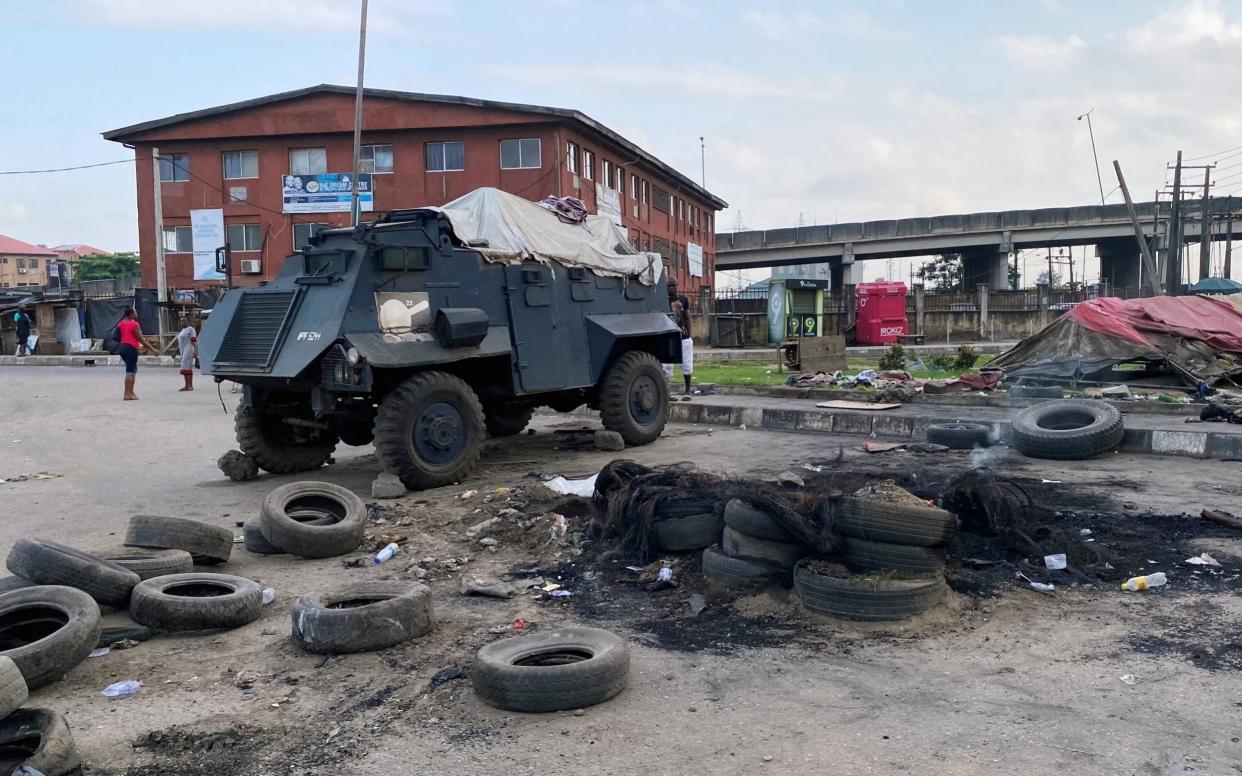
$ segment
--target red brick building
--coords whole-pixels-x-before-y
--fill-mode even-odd
[[[611,203],[636,248],[658,252],[687,295],[713,283],[715,214],[728,203],[611,130],[577,111],[448,96],[366,89],[363,105],[363,173],[371,172],[375,208],[364,221],[388,210],[442,204],[477,188],[491,186],[537,201],[550,194],[581,198],[592,212],[607,212]],[[156,286],[153,149],[158,149],[168,288],[194,286],[190,210],[222,208],[235,282],[243,285],[274,276],[283,260],[317,227],[348,225],[349,212],[290,214],[282,186],[285,176],[351,172],[354,90],[349,87],[322,85],[159,119],[103,133],[109,139],[135,149],[142,285]],[[701,270],[693,259],[701,249]]]

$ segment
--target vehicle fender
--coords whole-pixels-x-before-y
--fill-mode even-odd
[[[405,341],[381,332],[351,332],[344,335],[347,340],[372,367],[391,368],[432,365],[460,361],[466,359],[512,355],[508,326],[494,326],[489,328],[482,342],[475,346],[449,348],[442,345],[429,333],[421,341]]]
[[[642,349],[653,354],[663,363],[676,363],[680,360],[681,342],[680,330],[666,313],[658,312],[603,314],[585,316],[590,356],[593,369],[598,376],[623,344],[627,346],[640,345]],[[641,339],[641,344],[633,341]]]

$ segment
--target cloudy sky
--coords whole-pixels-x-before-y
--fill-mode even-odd
[[[699,136],[705,137],[707,186],[733,205],[716,223],[761,228],[999,209],[1084,204],[1100,199],[1086,124],[1075,117],[1091,108],[1108,202],[1118,202],[1110,160],[1120,159],[1137,198],[1151,199],[1176,151],[1220,161],[1218,194],[1242,193],[1242,104],[1236,98],[1242,71],[1242,2],[1117,0],[772,2],[517,0],[372,0],[366,81],[374,87],[465,95],[580,109],[693,176],[699,177]],[[355,76],[357,0],[46,0],[40,3],[0,2],[6,106],[0,113],[0,171],[52,168],[127,159],[125,149],[101,139],[99,132],[140,121],[323,82],[349,84]],[[117,251],[136,245],[134,170],[121,164],[74,172],[0,176],[0,232],[36,243],[86,242]]]

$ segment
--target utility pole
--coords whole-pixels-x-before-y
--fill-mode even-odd
[[[1233,236],[1232,228],[1233,212],[1233,208],[1232,195],[1227,200],[1226,240],[1223,271],[1223,276],[1227,279],[1231,279],[1231,255]]]
[[[1166,264],[1168,293],[1175,296],[1180,294],[1181,221],[1181,187],[1182,153],[1179,149],[1176,158],[1169,228],[1168,233],[1169,239]]]
[[[1209,215],[1210,189],[1210,177],[1212,166],[1205,167],[1204,190],[1202,202],[1202,213],[1200,243],[1199,270],[1199,280],[1205,279],[1210,276],[1211,272],[1210,262],[1211,234]]]
[[[157,295],[157,303],[166,301],[167,291],[163,223],[161,180],[159,165],[159,151],[157,147],[152,147],[153,196]],[[159,351],[163,350],[166,332],[163,312],[163,308],[157,305],[157,313],[159,344]],[[135,308],[137,300],[135,297]]]
[[[702,135],[700,138],[701,154],[701,183],[703,188],[706,189],[705,178],[705,139]]]
[[[1113,164],[1131,223],[1140,249],[1141,260],[1140,271],[1145,268],[1150,283],[1154,293],[1159,296],[1163,293],[1162,286],[1151,250],[1140,223],[1127,185],[1118,161],[1114,159]]]
[[[356,91],[353,139],[353,160],[351,194],[351,225],[357,226],[360,220],[359,183],[360,153],[365,54],[366,28],[368,5],[368,0],[362,0],[358,56],[358,70]]]
[[[1097,182],[1101,199],[1101,204],[1105,205],[1105,197],[1102,186],[1102,181],[1092,127],[1091,118],[1092,108],[1085,113],[1078,116],[1076,120],[1080,121],[1084,118],[1086,118],[1088,125],[1096,173],[1097,173]]]

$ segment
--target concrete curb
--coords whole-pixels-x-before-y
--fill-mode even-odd
[[[842,435],[855,435],[888,440],[925,441],[927,426],[947,420],[942,416],[887,415],[881,412],[865,412],[836,410],[767,408],[686,402],[674,402],[670,408],[670,421],[777,430],[799,433],[828,433]],[[1242,434],[1214,432],[1127,428],[1118,452],[1217,459],[1242,459]],[[1011,438],[1011,424],[1006,421],[982,421],[991,428],[994,438],[1007,444]]]
[[[118,367],[124,363],[119,356],[108,354],[74,354],[72,355],[52,355],[19,357],[10,355],[0,357],[0,366],[85,367],[109,366]],[[179,358],[172,356],[139,356],[139,366],[152,367],[179,367]]]

